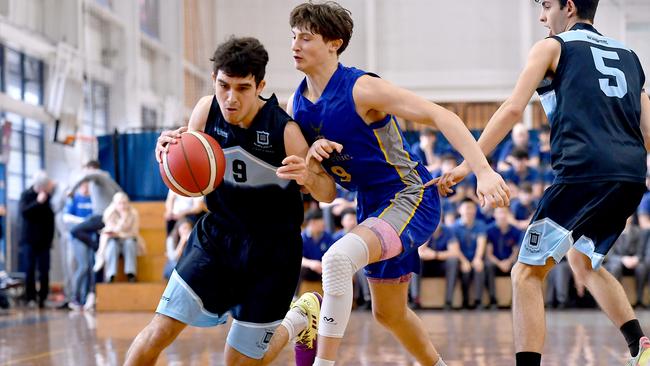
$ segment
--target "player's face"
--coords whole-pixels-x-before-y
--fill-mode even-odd
[[[259,85],[256,85],[254,76],[250,75],[243,77],[237,77],[229,76],[220,70],[214,78],[216,97],[223,115],[227,122],[233,124],[239,124],[245,121],[250,120],[254,117],[258,110],[259,102],[258,97],[264,86],[264,80],[261,81]]]
[[[308,72],[320,65],[332,55],[332,42],[325,42],[321,35],[312,33],[311,31],[294,28],[292,30],[293,37],[292,44],[292,55],[294,59],[294,64],[297,69],[303,72]],[[336,54],[336,49],[334,49],[334,54]]]
[[[549,29],[549,35],[551,36],[559,34],[566,31],[569,20],[568,9],[569,11],[569,5],[565,6],[563,10],[559,0],[542,0],[541,3],[542,11],[541,9],[540,20],[544,26]]]

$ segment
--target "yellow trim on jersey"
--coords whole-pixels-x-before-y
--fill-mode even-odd
[[[386,161],[388,163],[395,168],[401,181],[407,186],[409,185],[405,182],[404,178],[397,167],[389,160],[387,151],[386,151],[384,146],[378,133],[377,134],[377,129],[372,129],[375,136]],[[382,212],[377,218],[381,218],[390,208],[394,206],[394,203],[398,196],[401,191],[397,191],[393,199],[391,200],[391,204],[387,207]]]
[[[420,189],[418,201],[416,203],[413,209],[413,210],[404,224],[400,229],[398,233],[400,235],[401,235],[403,231],[410,222],[414,216],[419,206],[423,199],[424,190],[424,186],[423,185]]]

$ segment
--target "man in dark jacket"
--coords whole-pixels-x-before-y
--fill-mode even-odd
[[[26,268],[26,299],[28,303],[36,301],[35,273],[38,268],[40,285],[38,296],[38,306],[43,309],[48,295],[49,287],[50,252],[54,233],[54,213],[50,205],[50,199],[55,183],[48,177],[46,173],[41,171],[35,174],[33,185],[24,191],[21,195],[19,203],[19,208],[22,220],[20,242],[24,252]]]

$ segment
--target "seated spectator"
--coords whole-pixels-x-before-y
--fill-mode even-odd
[[[507,207],[499,207],[494,210],[495,222],[488,227],[486,231],[487,239],[486,272],[490,301],[490,305],[493,309],[497,306],[496,291],[496,276],[510,276],[510,272],[517,259],[519,250],[519,245],[522,238],[522,232],[518,229],[509,223],[511,213]]]
[[[184,218],[187,218],[193,222],[196,222],[204,210],[204,201],[203,197],[188,197],[182,196],[169,189],[165,203],[165,211],[164,215],[166,222],[167,235],[169,235],[174,227],[177,221]]]
[[[636,282],[636,291],[637,299],[635,307],[645,307],[643,303],[643,295],[645,286],[647,282],[648,268],[648,263],[650,259],[646,257],[647,245],[647,237],[638,226],[633,223],[632,216],[627,221],[624,229],[612,248],[608,255],[604,266],[619,282],[624,275],[634,275]]]
[[[527,183],[532,186],[533,197],[537,198],[541,197],[543,190],[542,178],[538,170],[529,166],[528,163],[528,151],[518,148],[512,151],[510,160],[511,164],[511,168],[499,172],[512,189],[510,190],[516,194],[517,190],[522,184]]]
[[[419,305],[420,282],[420,277],[446,277],[445,305],[445,309],[451,309],[453,298],[453,294],[459,269],[459,254],[460,250],[458,241],[454,235],[453,230],[443,225],[439,225],[427,243],[419,247],[418,251],[422,262],[420,274],[413,276],[415,286],[412,290],[415,304]]]
[[[174,227],[166,240],[166,251],[167,261],[164,268],[163,277],[168,280],[172,273],[182,254],[193,228],[193,222],[187,218],[182,218],[177,221]]]
[[[94,247],[90,247],[85,243],[70,235],[68,242],[74,263],[71,263],[74,269],[71,277],[71,284],[69,308],[76,311],[81,310],[82,306],[86,303],[86,298],[89,293],[94,293],[93,285],[94,281],[94,272],[92,271],[94,259]],[[88,182],[83,182],[76,191],[73,197],[69,199],[64,210],[63,221],[69,228],[82,222],[93,214]]]
[[[100,237],[100,246],[97,252],[95,270],[100,270],[106,261],[105,275],[109,282],[113,282],[117,271],[117,263],[121,253],[124,258],[124,271],[127,276],[129,282],[135,282],[137,273],[137,257],[138,253],[143,251],[139,242],[139,219],[138,212],[130,204],[128,196],[124,192],[119,192],[114,195],[112,203],[107,208],[103,216],[103,221],[105,225]]]
[[[499,154],[497,161],[497,169],[501,171],[507,170],[512,163],[510,159],[511,152],[516,148],[520,148],[525,150],[528,152],[529,158],[528,164],[532,167],[538,167],[540,162],[539,159],[539,146],[536,144],[530,141],[528,129],[521,123],[517,123],[513,128],[510,139],[505,142]]]
[[[427,127],[420,131],[419,142],[412,144],[410,151],[411,155],[417,157],[425,166],[430,172],[438,169],[440,162],[434,151],[437,137],[434,129]]]
[[[534,213],[537,208],[537,202],[533,197],[533,191],[532,186],[528,183],[523,183],[518,192],[516,197],[511,202],[510,208],[513,215],[510,217],[512,225],[521,230],[526,230]]]
[[[550,135],[550,127],[547,123],[541,126],[539,133],[539,161],[540,159],[539,169],[543,171],[551,170]]]
[[[341,220],[343,211],[350,209],[356,210],[356,192],[349,191],[336,184],[337,197],[330,203],[320,202],[317,207],[321,208],[323,212],[323,218],[325,222],[325,230],[330,233],[334,231]]]
[[[486,233],[484,224],[476,219],[477,207],[475,203],[470,199],[466,199],[460,204],[459,211],[460,217],[453,228],[453,232],[459,243],[460,247],[459,259],[460,263],[460,270],[463,299],[463,308],[473,308],[481,302],[485,280],[484,273],[484,265],[483,258],[485,253],[486,243]],[[473,278],[475,293],[474,302],[470,302],[469,293],[470,284]]]
[[[442,224],[449,227],[453,226],[457,218],[457,209],[459,202],[463,200],[467,193],[468,187],[471,187],[471,183],[464,182],[472,177],[468,177],[457,185],[452,193],[444,197],[441,197],[441,210],[444,216],[443,217]],[[452,154],[446,154],[441,156],[441,161],[440,168],[431,173],[434,178],[438,177],[454,169],[458,165],[456,157]]]
[[[640,228],[644,230],[650,229],[650,170],[647,175],[645,180],[647,189],[649,189],[643,196],[641,201],[637,210],[637,214]]]
[[[330,248],[334,241],[331,235],[325,231],[325,225],[322,211],[315,209],[308,211],[305,217],[306,226],[302,233],[303,245],[303,251],[302,266],[300,278],[301,283],[303,280],[312,281],[322,281],[322,258],[326,251]]]
[[[564,309],[568,306],[569,300],[569,292],[572,275],[571,269],[565,257],[553,267],[547,276],[547,286],[545,300],[546,307],[552,307],[557,306],[558,309]]]

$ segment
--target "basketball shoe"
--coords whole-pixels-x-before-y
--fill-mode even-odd
[[[632,358],[627,362],[626,366],[650,366],[650,339],[647,337],[642,337],[639,341],[639,351],[636,357]]]
[[[317,332],[320,310],[320,306],[322,302],[322,297],[316,292],[307,292],[292,304],[292,308],[295,308],[302,313],[306,315],[308,324],[304,330],[298,334],[294,349],[296,366],[311,366],[315,360],[317,348]]]

